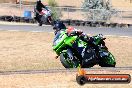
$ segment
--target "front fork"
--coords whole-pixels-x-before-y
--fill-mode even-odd
[[[67,49],[67,53],[69,57],[69,60],[73,61],[74,59],[73,53],[72,53],[71,49]]]

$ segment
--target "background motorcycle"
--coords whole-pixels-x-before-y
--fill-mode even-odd
[[[98,45],[99,50],[98,52],[86,42],[82,41],[77,35],[68,36],[66,32],[64,31],[59,31],[61,32],[57,33],[54,39],[53,44],[53,50],[55,51],[58,56],[60,56],[60,60],[62,64],[65,68],[76,68],[81,65],[81,67],[86,68],[92,67],[97,64],[102,67],[115,67],[116,64],[114,56],[109,52],[107,47],[105,46],[105,42],[103,41],[106,39],[102,37],[104,36],[99,35],[93,36],[94,42],[97,47]]]
[[[43,9],[40,13],[40,19],[39,26],[43,26],[41,25],[45,23],[46,24],[52,24],[52,20],[53,22],[51,15],[52,14],[50,10],[46,11],[48,10]]]

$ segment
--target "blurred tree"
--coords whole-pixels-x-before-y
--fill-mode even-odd
[[[102,9],[103,7],[103,0],[84,0],[83,4],[83,8],[88,10],[89,9]]]
[[[59,9],[58,11],[56,7],[58,6],[58,5],[56,1],[54,0],[48,0],[48,4],[50,7],[51,12],[52,10],[52,16],[54,20],[56,20],[60,18],[61,17],[61,13]]]
[[[115,10],[113,9],[112,8],[111,3],[110,5],[110,0],[84,0],[82,7],[84,10],[84,11],[89,12],[85,14],[87,15],[84,15],[88,17],[86,17],[87,19],[90,18],[90,19],[95,21],[98,20],[109,20],[111,17],[114,12],[115,14]]]

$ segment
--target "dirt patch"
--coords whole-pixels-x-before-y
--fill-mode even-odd
[[[63,67],[58,59],[53,58],[56,56],[55,52],[53,52],[52,47],[52,43],[54,35],[51,33],[42,33],[24,32],[16,32],[0,31],[0,51],[1,49],[0,56],[0,71],[15,70],[39,70],[50,69],[63,68]],[[112,37],[107,37],[106,42],[106,44],[111,52],[112,52],[116,59],[117,65],[115,66],[132,66],[132,59],[131,61],[132,55],[132,38],[128,38]]]

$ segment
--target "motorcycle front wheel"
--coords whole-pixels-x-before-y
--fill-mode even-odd
[[[77,68],[79,65],[79,61],[77,59],[73,61],[74,60],[70,60],[70,57],[66,54],[68,53],[61,53],[60,56],[60,60],[62,64],[65,68]]]
[[[71,68],[64,55],[66,54],[62,53],[60,55],[60,60],[62,64],[65,68]]]
[[[39,22],[39,26],[42,26],[44,24],[41,22]]]

